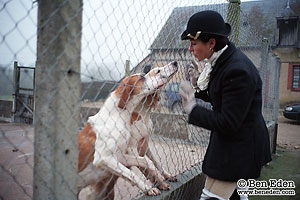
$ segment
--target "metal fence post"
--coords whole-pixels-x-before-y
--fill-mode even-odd
[[[262,41],[261,58],[261,62],[259,71],[263,82],[262,89],[263,100],[262,105],[262,111],[264,115],[265,120],[269,120],[267,118],[267,111],[266,106],[268,95],[266,92],[267,78],[268,57],[269,47],[269,42],[267,38],[263,38]]]
[[[14,89],[13,98],[13,104],[12,108],[13,118],[13,122],[15,122],[16,118],[15,114],[16,114],[17,99],[18,95],[19,87],[19,83],[20,75],[18,70],[18,65],[17,61],[14,61],[14,65],[13,78],[13,85]]]
[[[239,33],[240,15],[240,0],[229,0],[228,11],[227,15],[227,19],[228,23],[232,26],[231,37],[230,35],[230,40],[234,42],[237,47],[239,44]]]
[[[77,198],[77,167],[78,151],[77,140],[79,127],[80,95],[81,84],[79,75],[80,69],[81,35],[82,9],[82,0],[75,0],[71,1],[63,0],[44,0],[38,2],[38,31],[37,54],[35,93],[35,107],[34,126],[35,130],[34,147],[34,199],[59,199],[68,200]]]
[[[125,75],[128,76],[130,75],[130,60],[126,60],[125,67]]]

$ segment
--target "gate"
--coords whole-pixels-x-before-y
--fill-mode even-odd
[[[34,101],[35,69],[36,68],[32,67],[18,66],[18,62],[14,61],[14,92],[13,96],[14,98],[13,103],[13,107],[12,111],[13,115],[13,121],[16,122],[32,124],[33,122]]]

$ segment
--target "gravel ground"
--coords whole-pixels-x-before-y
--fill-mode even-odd
[[[6,123],[0,123],[0,142],[1,146],[0,157],[0,199],[16,200],[31,199],[33,190],[32,188],[33,174],[33,141],[34,133],[32,126],[22,124]],[[157,158],[162,161],[162,165],[173,175],[181,173],[202,160],[205,152],[205,147],[176,141],[177,142],[157,137],[150,142],[150,146]],[[278,131],[277,146],[280,151],[287,151],[300,152],[299,148],[300,146],[300,124],[284,118],[280,111],[278,119]],[[115,187],[116,195],[116,199],[128,199],[136,197],[140,194],[138,189],[125,181],[120,179]]]
[[[13,200],[31,199],[33,191],[32,185],[33,179],[33,146],[34,134],[33,127],[25,124],[4,123],[0,123],[0,141],[1,145],[0,158],[0,199]],[[188,143],[173,141],[169,139],[165,139],[158,137],[156,137],[150,141],[150,147],[155,157],[160,160],[162,165],[170,174],[175,175],[183,172],[202,160],[205,152],[205,147]],[[115,188],[116,194],[116,199],[130,199],[139,196],[139,190],[135,187],[123,180],[119,179]]]

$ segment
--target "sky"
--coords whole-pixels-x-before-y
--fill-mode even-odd
[[[82,36],[81,61],[81,68],[82,80],[86,81],[91,75],[97,80],[119,80],[124,74],[124,68],[126,60],[130,60],[130,67],[131,69],[150,53],[149,48],[155,38],[175,7],[220,3],[226,3],[226,0],[143,0],[83,0]],[[36,58],[37,28],[37,1],[29,0],[0,0],[0,66],[5,67],[8,69],[13,67],[13,61],[18,61],[20,65],[29,66],[35,66]]]

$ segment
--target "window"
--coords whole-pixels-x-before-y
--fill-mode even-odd
[[[300,89],[300,65],[294,65],[293,68],[292,83],[292,88],[295,89]]]
[[[294,91],[300,91],[300,64],[291,64],[289,65],[288,80],[288,89],[290,89]]]
[[[297,43],[298,36],[297,38],[298,30],[298,25],[299,25],[298,21],[298,17],[290,17],[287,19],[283,19],[285,18],[280,19],[279,18],[277,22],[278,34],[278,44],[276,45],[283,46],[295,46]]]

